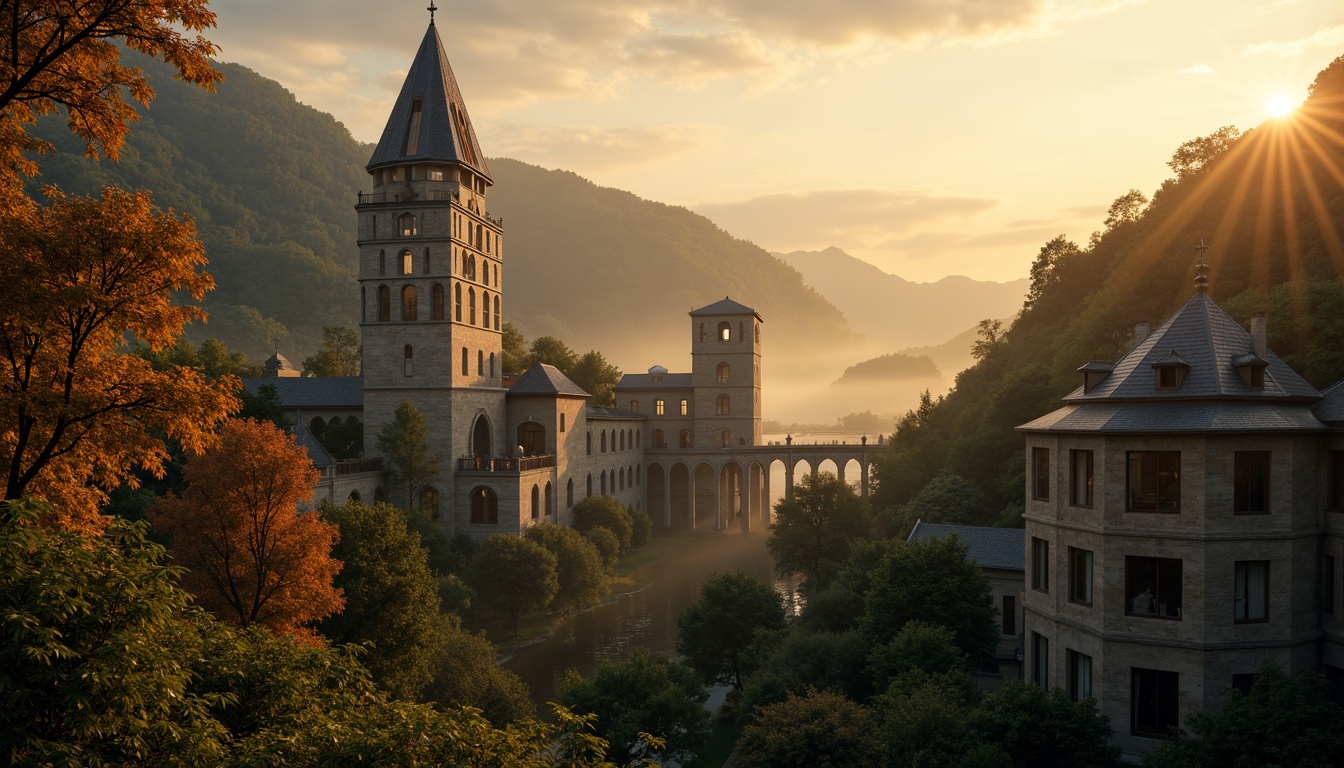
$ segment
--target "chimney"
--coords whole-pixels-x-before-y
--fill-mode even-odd
[[[1252,315],[1250,326],[1250,332],[1253,342],[1253,346],[1254,352],[1262,357],[1267,354],[1266,333],[1266,316],[1264,312],[1257,312]]]
[[[1133,347],[1136,348],[1146,340],[1150,334],[1150,326],[1148,322],[1136,322],[1134,330],[1134,334]]]

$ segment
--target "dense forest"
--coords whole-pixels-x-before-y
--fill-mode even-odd
[[[1177,147],[1169,164],[1174,174],[1150,197],[1132,189],[1113,202],[1102,230],[1081,246],[1059,236],[1043,246],[1032,268],[1028,300],[1007,331],[984,323],[976,347],[977,364],[958,375],[955,388],[943,398],[928,398],[898,422],[891,452],[879,466],[878,505],[889,508],[910,502],[935,478],[949,472],[977,485],[987,500],[978,523],[1020,520],[1024,483],[1022,440],[1013,428],[1062,405],[1059,400],[1082,383],[1076,368],[1090,360],[1116,359],[1127,350],[1136,322],[1160,323],[1193,295],[1197,244],[1206,243],[1212,297],[1244,324],[1255,311],[1268,313],[1268,346],[1319,389],[1344,376],[1344,153],[1344,65],[1342,56],[1319,74],[1304,105],[1288,118],[1270,121],[1244,133],[1228,126]]]
[[[56,115],[42,120],[38,133],[58,150],[39,159],[41,174],[30,187],[54,184],[71,193],[97,192],[103,185],[153,190],[155,203],[193,216],[206,248],[217,289],[205,299],[210,324],[189,330],[195,343],[212,336],[258,360],[279,348],[294,362],[317,350],[325,326],[358,326],[354,199],[371,183],[364,169],[373,147],[357,142],[334,117],[301,104],[280,85],[236,64],[215,64],[225,78],[213,95],[171,78],[172,69],[158,61],[129,54],[147,73],[157,95],[133,127],[119,162],[86,160],[83,145]],[[792,342],[775,348],[779,355],[803,355],[857,339],[838,310],[805,284],[799,273],[754,245],[732,237],[703,216],[593,184],[570,172],[548,171],[513,160],[492,159],[491,214],[506,218],[507,315],[526,336],[557,336],[578,349],[599,348],[614,362],[638,369],[659,363],[679,367],[689,356],[685,312],[729,295],[761,311],[775,337]]]

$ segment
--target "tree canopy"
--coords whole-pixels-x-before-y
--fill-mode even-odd
[[[404,400],[398,407],[392,420],[383,425],[377,437],[377,445],[385,460],[390,483],[399,488],[400,494],[399,505],[408,509],[414,506],[416,493],[426,484],[438,477],[440,457],[430,453],[428,443],[428,426],[424,415],[408,400]]]
[[[786,700],[764,708],[743,729],[736,753],[743,768],[843,768],[849,766],[872,766],[880,764],[883,750],[872,716],[865,708],[837,693],[826,691],[810,691],[802,696],[789,695]]]
[[[534,541],[513,535],[499,534],[487,538],[475,553],[470,567],[469,582],[478,597],[478,607],[486,611],[495,611],[510,618],[513,632],[517,636],[520,615],[525,611],[541,608],[548,604],[558,591],[557,558],[547,549]]]
[[[357,332],[350,328],[341,326],[327,326],[322,329],[322,345],[316,353],[303,359],[302,368],[304,375],[330,377],[360,376],[362,349]]]
[[[848,485],[833,474],[824,472],[813,475],[803,475],[795,485],[792,499],[783,499],[776,506],[776,518],[768,544],[778,572],[785,575],[800,574],[806,578],[810,589],[824,588],[847,558],[851,544],[869,533],[870,521],[866,502]]]
[[[610,579],[601,554],[596,546],[575,528],[547,523],[528,528],[524,537],[543,546],[555,556],[558,587],[548,606],[553,610],[565,613],[589,607],[604,598],[610,590]]]
[[[779,632],[785,628],[785,616],[782,599],[770,585],[740,571],[715,573],[701,586],[699,598],[685,609],[678,618],[678,651],[706,682],[712,684],[725,683],[741,690],[745,678],[755,667],[747,652],[760,633]]]

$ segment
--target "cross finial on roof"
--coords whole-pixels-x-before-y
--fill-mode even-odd
[[[1197,291],[1201,293],[1207,293],[1208,289],[1208,279],[1207,272],[1209,267],[1204,262],[1204,254],[1207,250],[1209,246],[1201,238],[1200,243],[1194,248],[1198,255],[1198,261],[1195,267],[1197,273],[1195,281]]]
[[[426,8],[430,12],[431,18],[430,22],[431,26],[434,22],[434,15],[437,7],[434,1],[435,0],[431,0],[430,5]]]

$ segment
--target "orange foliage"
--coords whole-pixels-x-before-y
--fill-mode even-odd
[[[28,199],[11,199],[0,213],[0,281],[5,297],[0,304],[0,468],[5,474],[5,500],[31,495],[52,502],[60,512],[62,526],[88,530],[101,528],[104,521],[98,510],[105,492],[125,482],[134,484],[137,467],[161,477],[167,456],[162,436],[172,437],[193,453],[212,442],[216,426],[239,406],[233,395],[240,383],[233,376],[214,383],[192,368],[155,372],[147,360],[124,354],[127,339],[137,338],[156,350],[171,346],[186,323],[204,315],[198,308],[174,304],[176,291],[199,300],[214,282],[199,269],[207,260],[192,223],[152,207],[148,194],[106,189],[101,198],[68,197],[49,187],[50,206],[40,206]]]
[[[197,596],[199,603],[225,621],[243,627],[258,623],[278,634],[307,635],[303,626],[340,611],[345,606],[341,590],[332,583],[343,564],[330,556],[331,547],[339,539],[339,529],[312,512],[300,513],[297,506],[310,501],[318,476],[304,448],[271,423],[248,420],[228,420],[220,431],[219,444],[187,462],[184,473],[188,486],[182,498],[169,496],[154,507],[153,525],[172,536],[172,549],[176,563],[190,569],[183,577],[183,585]]]
[[[66,0],[0,0],[0,168],[12,183],[15,171],[31,174],[33,165],[19,153],[45,146],[28,134],[26,126],[38,116],[64,107],[70,129],[85,140],[89,156],[100,151],[114,159],[127,131],[127,123],[138,119],[133,105],[123,100],[123,93],[139,103],[148,103],[154,94],[139,68],[120,63],[121,45],[164,60],[178,68],[179,78],[210,89],[221,77],[209,65],[216,46],[197,33],[214,26],[215,14],[207,9],[207,0],[89,0],[73,4]]]

